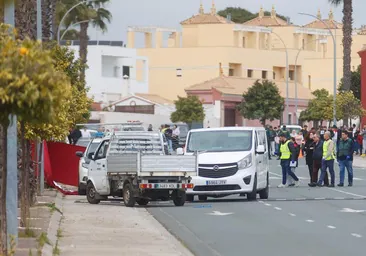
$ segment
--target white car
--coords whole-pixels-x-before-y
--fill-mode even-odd
[[[240,127],[226,127],[222,128],[215,128],[191,130],[188,134],[184,154],[198,154],[198,176],[191,178],[195,188],[187,190],[187,201],[193,201],[196,194],[201,201],[207,200],[207,196],[216,197],[222,197],[234,194],[247,195],[248,200],[256,200],[258,193],[261,199],[267,199],[269,195],[269,157],[268,157],[266,132],[264,128]]]
[[[95,152],[95,151],[102,140],[102,138],[96,138],[91,140],[87,146],[85,153],[79,151],[75,153],[79,158],[80,156],[79,167],[79,179],[78,194],[81,195],[86,195],[86,183],[88,179],[88,168],[91,158],[91,157]]]

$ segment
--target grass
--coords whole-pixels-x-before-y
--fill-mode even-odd
[[[38,244],[37,253],[38,251],[38,256],[41,256],[42,254],[42,249],[45,244],[51,245],[51,243],[47,235],[47,233],[43,232],[42,232],[38,238],[37,240]]]
[[[59,229],[57,231],[57,237],[59,240],[62,236],[62,231],[63,230]]]
[[[57,211],[61,214],[62,214],[61,210],[54,204],[56,203],[48,203],[46,206],[50,208],[50,212],[52,213],[56,211]]]
[[[25,232],[20,232],[18,233],[18,237],[23,238],[32,238],[36,237],[36,235],[34,231],[35,230],[29,229],[31,228],[27,228],[23,231]]]
[[[53,256],[59,256],[60,254],[60,249],[58,247],[58,242],[57,242],[55,247],[53,249]]]

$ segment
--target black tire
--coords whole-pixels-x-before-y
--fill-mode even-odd
[[[78,195],[86,195],[86,189],[80,184],[79,183],[78,190]]]
[[[252,192],[247,194],[247,197],[248,201],[253,201],[257,200],[257,176],[256,174],[254,180],[253,184],[253,188]]]
[[[176,191],[175,194],[174,198],[173,196],[173,201],[175,206],[183,206],[185,204],[186,198],[186,192],[184,191]]]
[[[97,192],[96,191],[93,184],[91,182],[87,184],[86,193],[87,201],[91,204],[98,204],[100,203],[100,199],[96,199]]]
[[[267,173],[267,177],[266,179],[267,181],[266,188],[260,191],[259,193],[260,199],[268,199],[269,195],[269,173]]]
[[[149,200],[143,198],[140,198],[136,199],[137,204],[141,206],[146,206],[149,202]]]
[[[186,201],[193,202],[194,200],[194,195],[186,195]]]
[[[132,185],[130,183],[126,183],[123,189],[123,199],[125,206],[130,207],[134,207],[135,203],[136,203],[136,199],[134,197]]]
[[[198,197],[200,201],[207,201],[207,196],[205,195],[199,195]]]

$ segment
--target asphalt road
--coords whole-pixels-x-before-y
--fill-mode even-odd
[[[296,172],[302,181],[301,186],[296,188],[277,188],[281,173],[278,161],[272,159],[270,181],[270,198],[266,200],[259,200],[255,202],[248,202],[244,197],[232,196],[221,199],[210,199],[206,202],[198,202],[188,203],[183,207],[175,207],[169,202],[152,203],[146,207],[151,214],[189,249],[197,256],[266,255],[282,256],[293,255],[299,256],[342,255],[366,255],[366,169],[355,168],[355,178],[353,187],[333,188],[309,188],[307,184],[309,180],[307,167],[302,163]],[[335,176],[337,183],[339,175]],[[340,170],[336,166],[336,173]],[[347,185],[347,175],[345,181]]]

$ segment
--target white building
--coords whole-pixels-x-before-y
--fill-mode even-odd
[[[109,41],[89,41],[87,62],[88,68],[86,71],[86,84],[90,89],[88,95],[89,97],[94,98],[94,102],[101,102],[108,104],[119,100],[135,93],[148,93],[148,59],[137,55],[136,49],[126,48],[123,46],[123,42]],[[76,58],[79,56],[79,41],[72,41],[69,47],[75,51]]]

